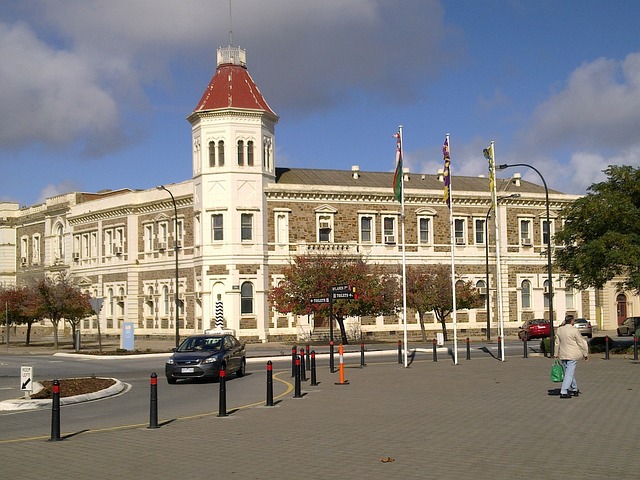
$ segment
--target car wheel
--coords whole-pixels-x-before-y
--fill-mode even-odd
[[[167,377],[167,381],[169,385],[170,384],[173,385],[177,383],[177,379],[169,377]]]
[[[240,365],[239,369],[237,370],[236,375],[238,377],[243,377],[246,373],[246,360],[243,358]]]

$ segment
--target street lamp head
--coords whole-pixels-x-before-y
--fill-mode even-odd
[[[496,170],[503,170],[507,168],[511,167],[511,165],[506,164],[496,165]]]
[[[159,190],[163,190],[165,189],[164,185],[159,185],[155,187]]]

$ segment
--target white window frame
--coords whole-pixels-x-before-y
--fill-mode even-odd
[[[212,243],[224,241],[224,213],[218,212],[211,214],[211,241]],[[221,224],[220,229],[216,227],[215,221],[217,218],[221,218]],[[219,231],[222,238],[215,238],[215,233]]]
[[[486,217],[477,217],[473,219],[474,239],[474,244],[479,245],[485,245],[487,237],[487,226]],[[482,232],[479,238],[479,233],[478,224],[482,224]]]
[[[32,237],[32,243],[31,241],[32,246],[31,250],[32,256],[32,264],[36,265],[40,263],[40,234],[34,234]]]
[[[453,222],[454,226],[454,237],[455,245],[467,245],[467,219],[462,217],[455,217]],[[460,230],[458,227],[459,223],[462,227]]]
[[[149,223],[144,225],[144,252],[152,252],[154,249],[154,223]]]
[[[242,212],[240,215],[240,239],[241,243],[253,243],[255,235],[255,214],[248,212]],[[245,234],[246,230],[250,234],[249,237],[245,238]],[[251,222],[245,222],[245,219],[249,219]]]
[[[381,220],[382,242],[384,244],[393,245],[398,243],[398,230],[397,226],[398,222],[398,214],[383,214]]]
[[[533,219],[530,217],[520,217],[518,223],[520,244],[524,246],[531,246],[526,242],[527,238],[532,243],[533,235]],[[527,226],[526,229],[522,227]]]
[[[289,242],[289,219],[291,211],[287,209],[276,209],[274,212],[274,223],[275,227],[274,231],[275,235],[275,243],[279,245],[287,245]]]
[[[334,243],[334,215],[335,214],[331,213],[324,212],[316,214],[316,238],[317,243]]]
[[[528,279],[523,279],[520,283],[520,290],[521,308],[524,310],[532,310],[532,282]],[[525,284],[527,285],[527,289],[525,289]]]
[[[363,244],[374,244],[376,236],[375,233],[375,213],[359,213],[358,220],[359,242]],[[369,231],[367,232],[363,228],[363,222],[366,218],[369,222]],[[365,238],[365,233],[368,233],[369,238]]]

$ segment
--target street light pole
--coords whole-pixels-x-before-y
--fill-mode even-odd
[[[178,253],[179,249],[178,240],[178,223],[177,206],[174,195],[163,185],[158,185],[156,189],[165,191],[170,195],[174,209],[174,246],[175,268],[175,284],[174,289],[175,311],[174,317],[175,323],[175,345],[177,349],[180,343],[179,310],[179,272]]]
[[[488,224],[490,215],[493,208],[493,205],[489,207],[486,215],[485,228],[486,233],[485,246],[486,288],[487,293],[486,298],[487,305],[486,306],[487,316],[486,325],[486,339],[488,342],[491,338],[490,327],[491,320],[490,311],[490,294],[489,271],[489,231]],[[517,198],[521,196],[520,194],[516,193],[508,196],[497,197],[496,204],[501,200],[508,198]]]
[[[554,355],[554,326],[553,322],[554,318],[553,301],[553,290],[552,267],[551,235],[550,220],[550,213],[549,196],[547,184],[543,176],[536,168],[531,165],[522,163],[516,164],[504,164],[497,166],[497,170],[503,170],[512,167],[526,167],[535,171],[542,181],[545,191],[546,214],[547,230],[547,271],[549,287],[549,303],[548,301],[549,309],[550,335],[550,353],[552,358]]]

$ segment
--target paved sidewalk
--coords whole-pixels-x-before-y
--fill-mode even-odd
[[[260,406],[235,405],[232,398],[227,398],[228,417],[220,418],[213,414],[168,422],[155,430],[141,427],[77,433],[58,443],[40,439],[0,442],[0,453],[4,459],[3,476],[7,478],[47,478],[52,480],[85,476],[95,479],[109,478],[198,479],[225,478],[252,479],[309,478],[390,479],[399,478],[476,479],[636,479],[640,466],[636,442],[640,425],[640,366],[623,357],[606,361],[596,354],[589,362],[578,365],[577,378],[583,395],[566,401],[547,393],[558,386],[549,381],[550,359],[541,358],[510,358],[504,363],[488,358],[463,360],[456,367],[449,361],[417,361],[406,370],[393,361],[369,364],[366,368],[346,368],[347,385],[335,385],[339,375],[319,372],[320,386],[303,385],[304,398],[295,399],[290,390],[272,407],[261,406],[264,398],[256,399]],[[288,375],[277,375],[285,382],[291,381]],[[276,380],[280,393],[285,385]]]

